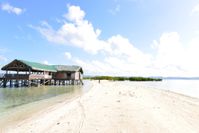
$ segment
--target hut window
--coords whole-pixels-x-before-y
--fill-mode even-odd
[[[67,73],[67,77],[71,77],[71,73]]]

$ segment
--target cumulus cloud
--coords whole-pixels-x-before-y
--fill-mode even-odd
[[[111,45],[115,42],[119,44],[122,42],[124,48],[118,47],[117,49],[117,45],[114,45],[115,49],[113,48],[111,49],[112,51],[108,56],[104,57],[102,61],[96,60],[89,60],[81,59],[75,60],[75,64],[76,63],[84,67],[85,71],[89,72],[89,74],[104,75],[122,75],[127,76],[125,75],[132,76],[171,76],[199,76],[199,64],[198,60],[199,54],[198,50],[199,48],[199,38],[193,38],[186,44],[182,44],[180,34],[176,32],[170,32],[168,33],[163,33],[158,40],[154,40],[156,53],[155,55],[149,55],[142,52],[138,49],[133,46],[126,38],[122,38],[117,36],[115,36],[110,39]],[[119,41],[120,38],[124,41]],[[125,48],[125,45],[129,45]],[[129,53],[128,50],[126,50],[129,49]]]
[[[71,21],[69,22],[65,22],[59,29],[55,30],[46,23],[48,22],[45,22],[45,26],[43,23],[40,27],[36,27],[30,26],[33,28],[34,28],[40,32],[48,41],[58,44],[66,45],[70,45],[78,47],[83,49],[88,52],[95,54],[100,50],[104,49],[104,47],[106,47],[105,43],[101,40],[98,39],[99,35],[100,35],[101,31],[98,29],[95,30],[92,24],[88,21],[84,19],[85,13],[77,6],[68,6],[69,13],[68,11],[68,13],[64,15],[67,21]]]
[[[127,38],[120,36],[122,35],[117,35],[115,36],[111,36],[113,37],[109,38],[107,42],[110,44],[111,48],[111,55],[113,55],[124,59],[130,63],[142,65],[144,65],[146,66],[150,64],[150,60],[151,56],[147,54],[144,53],[140,50],[135,47],[134,46]]]
[[[158,66],[163,67],[163,66],[175,64],[180,66],[182,61],[183,61],[183,57],[182,56],[184,52],[182,45],[180,41],[180,35],[176,32],[172,32],[170,33],[163,33],[161,37],[160,36],[159,44],[157,45],[157,49],[158,53],[157,53],[155,62],[157,67]]]
[[[77,23],[83,21],[83,20],[85,16],[85,12],[82,10],[81,10],[79,6],[73,6],[67,5],[68,9],[68,13],[63,16],[68,20],[73,21],[71,22],[76,22]]]
[[[197,69],[199,66],[199,62],[197,61],[197,57],[199,57],[199,51],[198,53],[199,45],[198,47],[199,41],[198,37],[196,38],[192,38],[187,44],[183,44],[180,39],[180,35],[176,32],[171,32],[169,33],[163,33],[158,42],[157,49],[157,55],[155,55],[155,59],[153,60],[154,64],[154,68],[160,71],[162,75],[167,75],[190,76],[198,76],[199,74],[199,70]]]
[[[15,7],[9,4],[9,3],[5,3],[1,5],[1,9],[4,11],[7,11],[9,13],[13,13],[17,15],[18,15],[22,14],[25,10],[21,8]]]
[[[111,36],[106,40],[100,39],[101,31],[100,29],[94,27],[91,22],[85,19],[86,13],[78,6],[68,5],[68,12],[64,16],[66,22],[57,29],[55,29],[49,24],[45,21],[41,23],[41,25],[36,27],[30,26],[35,29],[50,42],[62,45],[71,45],[69,46],[80,48],[84,51],[89,54],[94,54],[101,58],[96,59],[94,55],[91,59],[82,59],[78,57],[72,57],[70,52],[65,52],[64,54],[65,58],[69,59],[73,58],[74,63],[82,66],[87,74],[112,75],[139,76],[178,76],[199,75],[199,71],[196,69],[199,67],[199,63],[197,63],[197,57],[199,57],[198,51],[199,47],[199,39],[196,38],[191,40],[186,46],[182,43],[180,39],[180,35],[176,32],[163,33],[159,39],[153,41],[154,43],[152,46],[156,53],[155,55],[145,53],[139,49],[134,46],[134,44],[129,41],[129,39],[119,34]]]

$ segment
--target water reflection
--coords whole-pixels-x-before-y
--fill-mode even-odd
[[[60,95],[65,94],[69,95],[73,95],[82,93],[82,91],[88,87],[88,83],[84,85],[86,86],[77,85],[63,86],[44,86],[38,87],[20,88],[0,88],[0,112],[2,112],[10,108],[11,108],[25,104],[41,100],[46,99]]]

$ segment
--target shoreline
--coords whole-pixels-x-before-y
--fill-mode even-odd
[[[86,92],[90,90],[89,89],[85,89],[81,88],[83,89],[76,89],[72,92],[66,93],[49,98],[36,101],[26,104],[15,107],[1,113],[0,116],[1,117],[0,122],[0,133],[2,132],[6,132],[5,130],[9,129],[9,128],[14,126],[12,125],[18,124],[35,115],[38,115],[46,111],[47,110],[52,108],[60,103],[65,102],[71,102],[76,99],[78,98],[85,93],[88,93]],[[92,84],[88,85],[85,85],[89,88],[91,88]]]
[[[139,85],[128,87],[118,82],[101,81],[100,85],[97,81],[92,81],[93,87],[88,92],[81,96],[68,102],[64,101],[56,104],[51,107],[47,108],[40,112],[4,130],[3,132],[10,132],[14,133],[21,132],[31,132],[35,133],[50,132],[94,132],[108,132],[112,133],[117,132],[180,132],[199,132],[198,122],[199,124],[199,99],[166,90],[162,90],[150,87],[146,87]]]

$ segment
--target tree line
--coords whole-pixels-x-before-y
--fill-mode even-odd
[[[115,76],[117,77],[111,76],[94,76],[92,77],[84,77],[84,79],[97,80],[104,80],[119,81],[162,81],[162,79],[161,78],[157,78],[145,77],[125,77],[117,76],[119,77]]]

